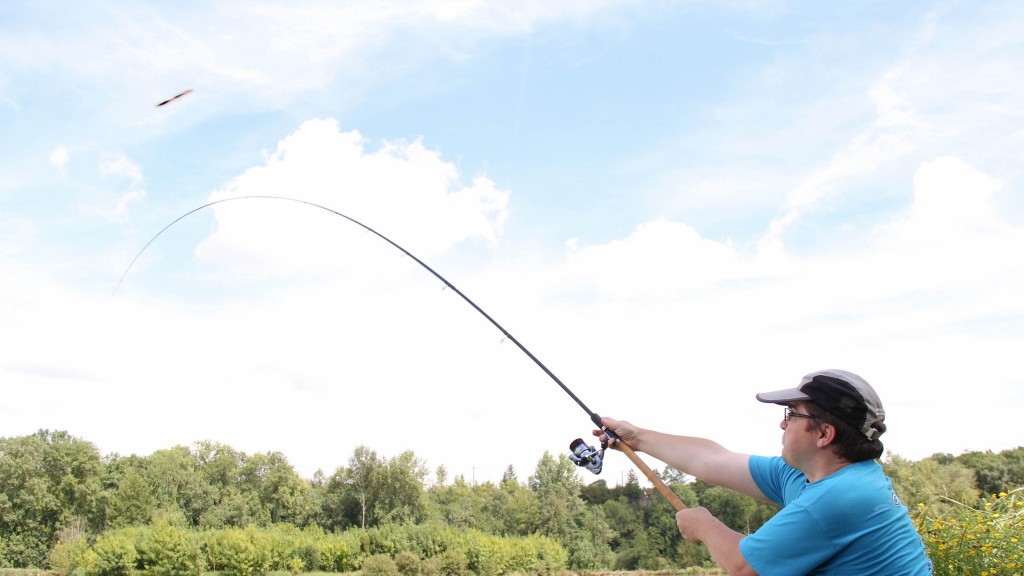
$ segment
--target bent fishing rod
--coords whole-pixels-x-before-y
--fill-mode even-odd
[[[681,500],[649,466],[612,430],[604,426],[599,415],[593,411],[574,393],[542,362],[517,339],[492,317],[453,284],[423,261],[403,247],[369,226],[347,215],[325,206],[302,199],[270,195],[247,195],[212,201],[186,212],[165,226],[147,242],[131,261],[122,274],[112,294],[116,294],[128,273],[148,247],[173,225],[191,215],[204,209],[230,201],[259,199],[288,201],[306,205],[326,211],[342,218],[364,229],[386,242],[417,263],[459,296],[486,319],[525,354],[587,413],[591,421],[609,438],[617,440],[613,446],[623,452],[656,488],[678,511],[686,508]],[[602,442],[601,451],[585,444],[582,439],[576,439],[570,445],[570,459],[578,466],[584,467],[596,474],[600,473],[607,441]]]

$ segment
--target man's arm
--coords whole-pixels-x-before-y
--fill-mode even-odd
[[[702,438],[673,435],[637,427],[627,422],[605,417],[601,421],[605,427],[611,430],[636,451],[648,454],[669,465],[708,483],[728,488],[763,501],[768,500],[755,483],[749,469],[749,455],[733,452],[710,440]],[[601,431],[595,431],[595,435],[600,435]]]
[[[688,508],[676,513],[677,526],[680,532],[687,541],[702,543],[706,546],[713,560],[732,576],[757,576],[757,572],[747,563],[740,550],[739,543],[743,535],[732,530],[712,515],[704,508]]]

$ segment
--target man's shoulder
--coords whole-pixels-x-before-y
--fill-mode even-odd
[[[807,489],[801,495],[801,499],[812,500],[823,499],[828,500],[830,509],[838,513],[847,513],[862,507],[873,507],[878,505],[891,503],[892,497],[891,484],[878,463],[873,461],[866,461],[847,465],[829,476],[815,483],[807,485]]]

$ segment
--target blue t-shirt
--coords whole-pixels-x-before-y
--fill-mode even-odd
[[[762,576],[790,575],[907,576],[927,576],[933,574],[931,561],[926,556],[923,543],[908,515],[907,509],[896,495],[880,464],[868,461],[848,465],[824,479],[809,484],[803,473],[785,463],[781,458],[752,456],[749,461],[750,471],[757,485],[765,496],[784,507],[758,530],[740,541],[740,551],[748,563]]]

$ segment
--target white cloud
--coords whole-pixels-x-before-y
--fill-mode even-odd
[[[143,179],[141,168],[123,154],[109,154],[99,162],[98,170],[102,180],[111,183],[120,189],[115,191],[116,197],[111,204],[99,205],[94,201],[89,202],[86,211],[100,215],[112,221],[122,221],[127,218],[129,205],[142,200],[147,194],[142,187]]]
[[[914,175],[913,183],[914,191],[913,202],[904,214],[878,229],[875,239],[879,266],[886,270],[890,285],[923,290],[990,283],[993,289],[1024,271],[1016,259],[1006,257],[1024,250],[1022,231],[1011,226],[999,214],[994,203],[1003,184],[966,163],[962,159],[946,156],[923,162]]]
[[[69,153],[66,147],[62,146],[58,146],[51,151],[49,158],[51,163],[62,175],[66,175],[66,172],[70,157]]]
[[[723,281],[733,279],[740,273],[738,257],[732,246],[703,238],[691,227],[683,223],[659,220],[640,224],[629,237],[605,244],[580,248],[572,241],[563,274],[577,284],[573,287],[586,293],[594,292],[616,298],[657,297],[663,298],[713,287]]]
[[[377,231],[421,258],[431,258],[464,241],[477,237],[493,244],[501,234],[507,211],[508,196],[483,175],[474,176],[468,184],[462,184],[456,166],[443,160],[438,152],[428,150],[420,140],[409,142],[385,142],[377,151],[366,151],[367,143],[357,131],[342,132],[334,119],[305,121],[294,133],[281,141],[264,165],[251,168],[211,195],[211,202],[239,196],[264,195],[299,199],[333,209]],[[236,267],[257,260],[263,272],[281,265],[283,271],[294,271],[296,267],[327,266],[340,255],[352,252],[351,235],[359,230],[353,225],[340,226],[307,207],[284,206],[274,202],[251,202],[243,206],[236,203],[216,205],[217,231],[197,248],[199,258],[213,265]],[[316,222],[326,223],[321,228],[310,228]]]

